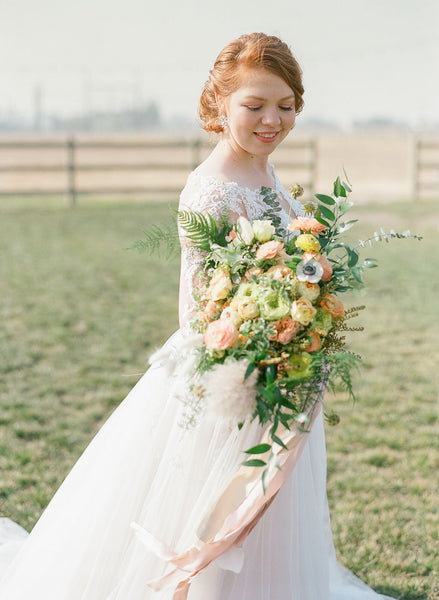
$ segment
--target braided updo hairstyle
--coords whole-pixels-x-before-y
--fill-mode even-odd
[[[219,112],[216,100],[215,94],[226,97],[239,88],[241,70],[247,68],[262,68],[282,78],[295,93],[295,110],[298,114],[303,106],[303,98],[302,71],[288,46],[278,38],[261,33],[251,33],[240,37],[227,45],[219,54],[204,86],[199,103],[199,114],[205,131],[219,133],[223,131],[223,127],[219,122]]]

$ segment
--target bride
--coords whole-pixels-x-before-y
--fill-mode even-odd
[[[3,528],[13,540],[0,546],[6,568],[0,583],[0,600],[241,600],[379,600],[379,596],[337,563],[331,535],[326,490],[326,458],[322,417],[319,413],[294,470],[240,549],[235,545],[206,566],[190,572],[174,568],[171,558],[201,545],[197,533],[204,518],[243,461],[243,450],[258,442],[261,427],[255,422],[245,422],[242,429],[202,418],[197,427],[185,430],[180,424],[184,408],[178,393],[182,378],[191,365],[188,325],[194,310],[193,293],[201,257],[188,241],[183,239],[180,296],[180,328],[153,359],[151,367],[101,429],[63,483],[29,536],[23,541],[14,536],[17,526],[4,519]],[[214,218],[228,208],[231,220],[243,215],[252,221],[268,210],[259,192],[262,185],[276,190],[283,226],[303,209],[296,200],[292,204],[267,158],[289,133],[303,104],[301,70],[288,47],[277,38],[256,33],[245,35],[227,45],[219,55],[201,95],[200,114],[205,130],[219,134],[219,142],[211,154],[190,176],[181,196],[181,207],[210,213]]]

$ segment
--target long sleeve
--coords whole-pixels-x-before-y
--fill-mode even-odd
[[[220,183],[210,179],[199,180],[192,177],[182,192],[179,209],[208,213],[216,220],[223,214],[227,214],[231,222],[235,222],[239,216],[246,214],[244,203]],[[194,246],[184,235],[184,231],[180,230],[181,256],[180,288],[179,293],[179,313],[180,327],[183,331],[187,330],[188,324],[194,313],[194,291],[200,286],[200,269],[203,259],[203,252]]]

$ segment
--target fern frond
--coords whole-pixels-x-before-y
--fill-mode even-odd
[[[185,230],[186,236],[195,246],[204,251],[209,251],[212,244],[217,244],[224,245],[225,242],[226,218],[223,216],[220,220],[220,227],[211,215],[195,211],[178,211],[178,222],[181,228]]]
[[[176,215],[172,214],[172,223],[152,224],[142,232],[144,237],[142,240],[136,240],[128,249],[135,249],[142,253],[146,253],[151,256],[155,254],[159,255],[163,255],[167,260],[178,253],[180,247]]]
[[[333,391],[337,384],[341,384],[342,388],[346,390],[351,398],[355,401],[355,395],[353,389],[353,384],[352,380],[354,372],[358,370],[361,357],[349,352],[341,351],[327,356],[326,359],[328,362],[331,375],[330,380],[330,386]]]

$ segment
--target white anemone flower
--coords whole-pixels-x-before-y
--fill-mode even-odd
[[[308,260],[303,260],[297,265],[296,274],[299,281],[303,282],[318,283],[321,279],[323,275],[323,268],[319,262],[312,258]]]
[[[244,217],[240,216],[237,221],[238,231],[238,235],[242,242],[247,245],[251,245],[254,239],[254,234],[252,226],[250,222]]]

